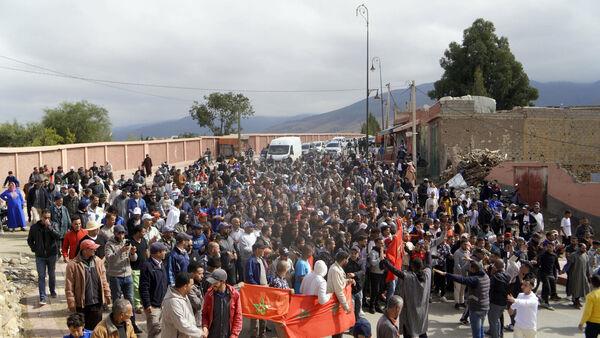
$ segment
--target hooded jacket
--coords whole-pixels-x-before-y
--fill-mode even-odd
[[[162,305],[161,322],[161,337],[173,337],[184,338],[201,337],[203,333],[202,329],[201,329],[196,326],[196,322],[191,304],[187,296],[180,295],[175,288],[170,287],[165,295]]]
[[[302,281],[300,288],[300,293],[304,295],[309,295],[318,296],[318,300],[320,304],[324,304],[330,300],[331,294],[327,294],[327,282],[324,277],[327,275],[327,266],[324,261],[319,260],[315,262],[313,271],[306,275]]]

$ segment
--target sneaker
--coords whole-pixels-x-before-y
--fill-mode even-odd
[[[460,304],[456,303],[454,307],[457,311],[458,310],[460,309]]]
[[[461,319],[460,322],[461,323],[464,325],[469,325],[469,323],[468,319]]]
[[[506,326],[505,330],[509,332],[513,332],[514,330],[514,325],[512,324],[508,324],[510,325]]]
[[[51,293],[50,296],[52,298],[57,298],[57,294],[55,293]]]
[[[448,299],[444,296],[442,296],[440,300],[442,301],[440,302],[447,303],[448,301]]]
[[[562,299],[562,298],[556,295],[554,297],[553,295],[550,299],[550,300],[557,301],[561,301]]]
[[[42,306],[46,305],[47,303],[45,299],[39,301],[39,305]]]
[[[541,303],[540,306],[548,310],[554,311],[555,309],[548,303]]]

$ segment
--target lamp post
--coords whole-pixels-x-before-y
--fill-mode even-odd
[[[369,100],[368,102],[370,90],[369,89],[369,39],[369,20],[368,9],[363,3],[356,8],[356,16],[362,16],[366,23],[366,123],[365,144],[364,153],[366,159],[368,155],[369,139]]]
[[[379,98],[381,101],[381,118],[382,116],[381,125],[381,129],[385,129],[384,110],[383,92],[382,81],[382,73],[381,62],[380,58],[376,56],[372,58],[370,71],[375,71],[375,67],[374,66],[375,62],[377,62],[379,70],[380,89],[379,90],[378,95],[374,98]]]

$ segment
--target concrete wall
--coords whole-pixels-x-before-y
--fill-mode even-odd
[[[514,166],[539,166],[542,164],[547,166],[547,194],[548,210],[552,210],[556,214],[561,214],[568,208],[580,213],[588,217],[592,218],[592,223],[600,221],[600,211],[598,199],[600,196],[600,183],[591,183],[593,182],[582,183],[576,182],[574,178],[566,171],[557,164],[545,164],[537,162],[505,162],[500,165],[492,169],[487,179],[496,179],[500,183],[506,185],[513,185],[515,181],[514,174]]]
[[[66,171],[72,166],[89,168],[96,161],[98,165],[105,164],[107,160],[112,164],[114,172],[132,172],[140,166],[145,154],[149,154],[155,165],[165,161],[175,165],[185,165],[197,160],[207,148],[211,150],[213,154],[217,154],[219,139],[228,138],[235,138],[235,136],[215,137],[210,136],[201,138],[124,142],[113,142],[65,145],[42,147],[0,148],[0,175],[4,176],[9,170],[13,171],[20,181],[24,184],[27,180],[34,167],[46,165],[55,168],[61,164]],[[259,151],[270,143],[273,138],[284,136],[298,136],[305,142],[330,139],[336,136],[357,137],[362,135],[349,133],[328,133],[326,134],[246,134],[242,137],[247,139],[249,144],[255,151]]]

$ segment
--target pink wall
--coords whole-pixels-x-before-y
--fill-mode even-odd
[[[61,164],[66,171],[72,166],[76,168],[82,167],[90,167],[95,160],[99,164],[104,164],[107,160],[111,162],[114,171],[129,174],[139,167],[147,152],[150,155],[155,165],[168,160],[169,164],[178,165],[188,164],[196,160],[209,148],[214,156],[216,156],[219,137],[207,136],[202,138],[124,142],[111,142],[87,144],[77,144],[40,147],[0,148],[0,177],[4,177],[9,170],[13,171],[21,182],[26,182],[33,167],[44,165],[55,168]],[[327,140],[337,136],[356,137],[361,135],[348,133],[333,133],[329,134],[244,134],[248,139],[248,144],[258,151],[269,144],[273,138],[285,136],[300,136],[303,142],[318,140]],[[227,136],[224,138],[231,138],[236,136]]]
[[[600,196],[600,183],[587,182],[583,183],[576,182],[574,178],[558,165],[553,163],[545,164],[534,162],[506,162],[492,169],[487,179],[495,179],[502,184],[506,185],[510,185],[514,184],[514,166],[536,166],[545,165],[548,169],[548,176],[547,191],[548,195],[569,206],[577,210],[596,216],[600,216],[600,211],[598,199]]]

